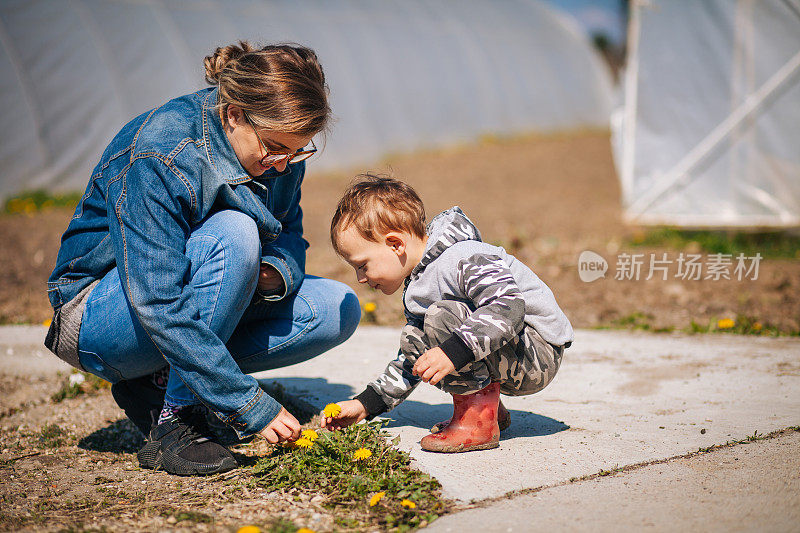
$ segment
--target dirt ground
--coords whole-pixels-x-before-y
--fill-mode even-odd
[[[496,140],[435,152],[394,157],[368,170],[388,172],[411,183],[425,200],[429,216],[457,204],[476,222],[486,241],[502,245],[530,266],[551,287],[574,326],[584,328],[612,326],[635,313],[650,315],[653,327],[685,327],[693,320],[702,322],[745,314],[786,331],[800,331],[800,262],[796,259],[763,259],[757,281],[614,280],[614,257],[622,252],[679,254],[680,250],[631,248],[626,243],[639,229],[626,226],[621,219],[620,193],[606,132]],[[208,479],[188,479],[139,470],[134,453],[142,441],[106,391],[53,403],[50,396],[62,385],[65,377],[19,378],[0,371],[0,529],[45,530],[233,530],[248,523],[267,526],[282,518],[320,532],[334,529],[334,518],[322,498],[296,493],[269,493],[250,483],[242,469]],[[51,316],[44,285],[55,261],[60,237],[70,219],[71,210],[51,209],[28,215],[0,215],[0,323],[41,323]],[[354,173],[315,174],[311,168],[304,190],[305,231],[310,244],[307,272],[344,281],[355,288],[362,303],[373,302],[377,309],[364,319],[382,324],[399,324],[402,320],[400,296],[386,296],[356,283],[352,270],[334,255],[328,240],[328,225],[337,199]],[[577,258],[582,250],[594,250],[610,261],[607,278],[586,284],[578,277]],[[237,451],[245,465],[264,450],[244,447]]]
[[[143,444],[142,437],[131,423],[123,419],[108,390],[53,403],[49,398],[64,382],[64,377],[21,378],[0,374],[0,388],[4,396],[0,420],[0,530],[73,531],[155,531],[167,529],[179,531],[233,531],[245,525],[257,524],[265,529],[282,519],[320,532],[334,529],[334,516],[323,507],[324,497],[290,492],[270,492],[254,485],[245,468],[207,478],[185,478],[140,469],[134,452]],[[252,465],[266,450],[266,442],[260,441],[234,448],[241,465]]]
[[[532,268],[550,287],[575,327],[611,327],[632,316],[643,315],[650,328],[687,328],[692,320],[702,324],[742,314],[786,332],[800,332],[800,259],[765,259],[760,262],[758,280],[683,280],[674,276],[679,252],[700,251],[635,247],[626,244],[642,230],[623,224],[619,188],[607,132],[587,132],[575,134],[500,140],[496,139],[435,152],[396,156],[358,171],[389,172],[413,185],[425,201],[429,218],[452,205],[460,205],[480,229],[485,241],[502,245]],[[45,294],[45,283],[55,261],[60,236],[72,215],[70,210],[54,209],[30,215],[0,215],[0,268],[6,274],[0,278],[0,323],[40,323],[52,316]],[[315,174],[312,165],[305,183],[302,202],[306,237],[310,243],[307,272],[340,280],[355,287],[362,302],[374,302],[377,310],[365,318],[383,324],[400,324],[403,318],[399,295],[387,296],[357,284],[352,270],[334,255],[328,240],[328,227],[337,199],[355,172]],[[596,251],[610,263],[605,278],[586,284],[578,277],[578,257],[583,250]],[[625,253],[645,253],[640,280],[614,280],[617,255]],[[672,262],[666,282],[658,276],[645,281],[650,253],[665,254]]]

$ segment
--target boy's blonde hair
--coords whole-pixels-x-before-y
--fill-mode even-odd
[[[330,234],[332,244],[336,253],[341,255],[338,245],[337,235],[351,226],[355,227],[362,237],[373,242],[379,242],[383,236],[392,231],[405,231],[419,238],[424,238],[426,230],[424,205],[412,187],[396,179],[367,173],[359,175],[348,188],[339,202],[331,223]]]

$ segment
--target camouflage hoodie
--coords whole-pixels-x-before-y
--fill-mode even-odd
[[[573,328],[556,302],[552,292],[529,268],[502,248],[482,242],[479,231],[458,206],[438,214],[427,227],[428,240],[423,258],[407,278],[403,298],[406,317],[409,324],[422,328],[425,312],[434,303],[445,300],[455,300],[467,303],[474,312],[440,347],[459,370],[471,362],[482,359],[507,343],[520,333],[525,324],[535,329],[545,341],[556,346],[569,345],[573,339]],[[401,350],[397,358],[390,363],[382,375],[368,385],[367,389],[357,397],[364,404],[371,416],[394,408],[407,397],[420,380],[411,373],[415,360],[422,354]]]

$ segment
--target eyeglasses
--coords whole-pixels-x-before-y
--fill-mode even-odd
[[[303,150],[295,152],[272,152],[268,149],[258,133],[258,131],[246,112],[243,113],[246,119],[253,129],[258,139],[259,143],[266,154],[260,161],[261,166],[268,168],[281,164],[285,161],[289,164],[299,163],[311,157],[317,150],[313,140],[311,142],[312,148],[308,150]]]

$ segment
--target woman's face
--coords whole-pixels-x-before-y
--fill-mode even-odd
[[[262,165],[261,160],[267,155],[261,145],[258,135],[270,153],[293,153],[309,144],[312,137],[302,136],[259,129],[257,137],[256,131],[247,119],[241,109],[233,105],[229,105],[226,110],[227,116],[225,131],[241,165],[253,177],[259,177],[271,167]],[[284,161],[274,166],[277,171],[283,172],[286,168],[288,162]]]

